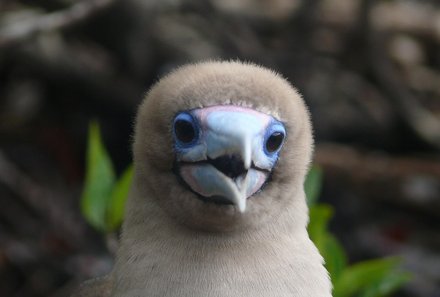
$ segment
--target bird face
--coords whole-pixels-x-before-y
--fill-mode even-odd
[[[127,216],[134,224],[141,223],[150,216],[143,207],[154,209],[175,224],[206,231],[232,231],[257,229],[292,209],[296,212],[294,218],[301,226],[307,219],[302,189],[312,150],[312,133],[307,110],[299,94],[283,79],[271,71],[257,66],[233,62],[208,62],[182,67],[165,77],[153,87],[140,107],[136,122],[135,141],[133,148],[135,169],[134,189],[137,194],[129,202]]]
[[[286,134],[285,127],[281,122],[270,116],[252,109],[229,105],[221,105],[180,112],[173,118],[173,134],[175,157],[174,171],[196,196],[207,203],[224,204],[232,204],[241,212],[245,212],[247,199],[260,190],[268,180],[271,172],[277,162]]]

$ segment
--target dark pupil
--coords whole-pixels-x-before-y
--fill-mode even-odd
[[[282,143],[284,137],[283,133],[279,132],[274,132],[268,139],[266,143],[266,148],[268,152],[274,152],[279,149]]]
[[[175,123],[175,133],[178,140],[184,143],[188,143],[192,141],[195,137],[195,131],[193,126],[190,122],[183,120],[177,120]]]

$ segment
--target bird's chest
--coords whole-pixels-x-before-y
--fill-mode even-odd
[[[201,255],[196,252],[187,251],[173,257],[158,254],[154,257],[148,257],[138,258],[137,265],[131,265],[128,270],[120,269],[123,274],[117,276],[118,280],[113,296],[118,297],[197,297],[201,296],[224,297],[260,297],[282,296],[314,297],[318,296],[314,288],[319,281],[312,269],[308,269],[309,265],[307,261],[314,261],[313,257],[308,259],[304,257],[288,257],[284,255],[268,254],[261,251],[230,253],[217,254],[214,252]]]

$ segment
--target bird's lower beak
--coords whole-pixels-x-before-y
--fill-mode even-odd
[[[266,180],[268,175],[267,172],[252,168],[243,172],[242,174],[234,178],[230,177],[226,175],[211,164],[207,162],[201,163],[185,164],[180,167],[180,175],[184,180],[194,191],[203,196],[209,201],[226,204],[232,204],[236,206],[239,211],[243,213],[246,209],[247,198],[249,197],[259,190]]]

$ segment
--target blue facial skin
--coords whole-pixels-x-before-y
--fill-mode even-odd
[[[195,115],[190,111],[185,111],[177,114],[174,119],[173,124],[174,147],[178,161],[185,161],[194,162],[206,160],[208,159],[207,153],[209,144],[211,149],[219,145],[225,145],[224,140],[221,141],[215,133],[211,131],[202,131],[202,127],[201,124]],[[280,121],[272,118],[267,127],[259,127],[255,126],[255,129],[258,129],[254,135],[254,139],[252,142],[253,159],[255,166],[261,169],[270,171],[275,164],[279,156],[279,153],[283,144],[286,133],[284,126]],[[184,141],[178,137],[176,130],[176,123],[180,121],[184,121],[187,127],[191,127],[193,130],[193,135],[192,139]],[[283,139],[279,147],[273,151],[268,151],[266,145],[272,134],[277,132],[283,134]],[[251,120],[250,125],[250,131],[253,125]],[[250,116],[244,113],[243,117],[248,117]],[[212,143],[204,143],[209,140]],[[238,112],[236,116],[241,116]],[[259,132],[258,131],[260,129],[264,129]]]
[[[175,118],[174,117],[173,128],[173,135],[175,144],[175,148],[177,152],[181,152],[187,149],[191,149],[192,147],[196,145],[199,140],[201,132],[200,126],[198,122],[194,116],[191,113],[187,112],[182,112],[178,114],[177,114]],[[192,125],[194,132],[194,137],[192,141],[188,142],[184,142],[180,140],[179,139],[176,134],[176,122],[179,121],[184,121]]]
[[[283,124],[279,121],[274,119],[273,118],[271,122],[268,126],[266,130],[265,137],[264,135],[263,148],[264,152],[269,159],[271,160],[272,166],[273,167],[278,159],[280,151],[284,143],[286,135],[286,131]],[[281,145],[275,151],[271,152],[267,150],[267,146],[266,144],[269,138],[276,132],[280,133],[283,135],[283,139]]]

